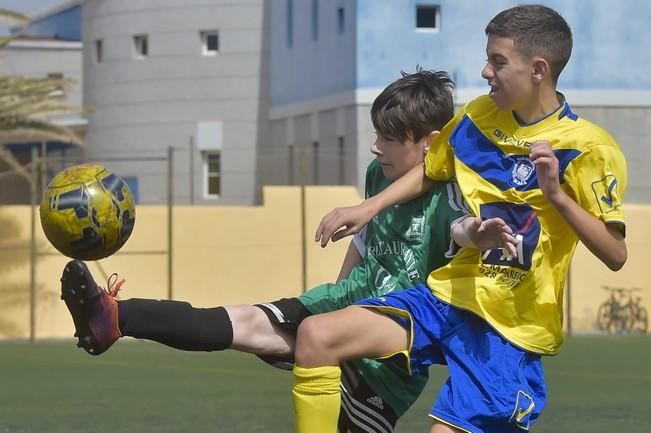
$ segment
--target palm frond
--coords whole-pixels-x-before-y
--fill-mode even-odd
[[[15,39],[15,37],[13,36],[0,36],[0,48],[2,48],[9,44],[11,41]]]
[[[23,177],[30,179],[29,173],[3,145],[7,143],[30,141],[48,141],[53,140],[83,145],[83,138],[73,129],[62,125],[58,125],[52,121],[53,117],[68,114],[78,114],[83,112],[81,108],[67,104],[64,100],[64,91],[72,85],[73,81],[68,79],[28,77],[22,76],[0,76],[0,158]],[[7,11],[0,9],[0,18],[20,19],[20,14],[12,14]],[[11,38],[0,39],[0,47]]]
[[[21,26],[25,25],[29,23],[29,18],[24,15],[4,8],[0,8],[0,22],[7,24],[13,24],[11,25]]]
[[[0,129],[7,129],[7,126],[11,127],[13,125],[22,123],[22,119],[28,118],[31,119],[46,120],[65,115],[74,114],[79,114],[85,112],[80,108],[71,106],[67,104],[47,101],[29,101],[14,104],[11,111],[0,110]]]
[[[57,125],[46,120],[30,118],[24,118],[12,123],[0,124],[0,144],[13,142],[27,139],[35,141],[52,140],[67,142],[79,145],[83,145],[83,138],[75,131],[69,127]]]
[[[2,145],[0,145],[0,158],[4,160],[6,163],[20,175],[26,179],[31,182],[31,175],[21,164],[14,156],[11,152],[10,152]]]
[[[20,76],[5,76],[0,78],[0,144],[22,139],[49,140],[58,140],[83,145],[83,140],[78,133],[67,127],[55,124],[51,120],[52,116],[56,116],[82,112],[81,108],[64,103],[61,98],[62,90],[74,83],[70,80],[26,77]]]
[[[71,87],[76,82],[69,79],[42,77],[8,76],[0,76],[0,98],[8,99],[18,97],[22,98],[37,95],[47,97],[58,90],[65,90]]]
[[[0,23],[18,26],[18,27],[27,25],[30,21],[29,18],[21,14],[4,8],[0,8]],[[8,45],[8,44],[19,36],[17,33],[16,35],[0,36],[0,49]]]

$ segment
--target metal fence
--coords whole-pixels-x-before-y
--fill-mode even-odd
[[[24,152],[15,153],[13,164],[4,163],[4,171],[0,171],[0,205],[27,205],[31,206],[29,241],[27,245],[0,241],[0,250],[15,252],[19,249],[29,249],[30,282],[29,288],[30,340],[35,340],[36,301],[37,297],[36,274],[38,257],[55,254],[39,250],[37,243],[37,215],[42,196],[50,180],[58,173],[68,167],[89,162],[82,155],[64,156],[49,156],[36,146],[32,146],[27,159]],[[119,157],[92,157],[92,163],[109,166],[115,162],[126,162],[143,165],[150,164],[165,167],[165,171],[159,174],[166,178],[167,229],[167,248],[159,251],[130,251],[123,254],[142,254],[167,255],[168,299],[173,298],[172,275],[173,250],[172,245],[173,211],[173,148],[169,147],[167,154],[159,155]]]

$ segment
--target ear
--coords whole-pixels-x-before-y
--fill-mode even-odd
[[[427,153],[433,141],[440,133],[440,131],[436,130],[434,130],[424,138],[425,142],[424,149],[424,153]]]
[[[546,78],[551,78],[551,68],[549,62],[545,59],[541,57],[535,57],[533,60],[533,80],[538,83],[542,82]]]

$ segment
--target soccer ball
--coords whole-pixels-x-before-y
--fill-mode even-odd
[[[56,175],[46,188],[40,208],[41,225],[48,240],[60,252],[69,257],[81,260],[97,260],[107,257],[119,250],[129,238],[135,224],[135,209],[133,197],[126,183],[121,178],[99,165],[84,164],[68,168]]]

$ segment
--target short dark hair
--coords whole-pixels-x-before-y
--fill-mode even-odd
[[[371,108],[371,116],[372,122],[377,132],[383,135],[392,137],[403,142],[410,139],[416,142],[432,132],[440,129],[454,116],[454,109],[452,91],[454,84],[447,72],[417,69],[412,75],[401,71],[402,77],[395,81],[385,88],[375,100]]]
[[[540,5],[523,5],[511,8],[499,13],[490,21],[485,30],[487,37],[491,35],[513,39],[515,49],[523,55],[528,57],[539,56],[544,58],[550,63],[553,80],[557,81],[563,69],[569,60],[572,49],[572,35],[570,27],[559,13],[548,7]]]

